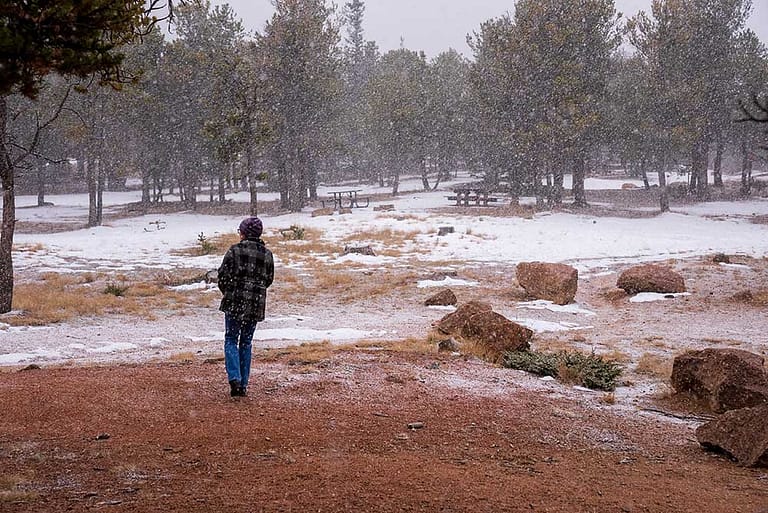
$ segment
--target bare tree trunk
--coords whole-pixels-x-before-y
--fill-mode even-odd
[[[572,191],[574,195],[574,201],[573,205],[576,207],[585,207],[589,205],[586,200],[584,180],[585,182],[585,160],[582,156],[578,156],[573,161],[572,184]]]
[[[428,164],[425,158],[422,162],[421,171],[421,177],[423,189],[425,191],[429,191],[430,187],[428,175]]]
[[[313,158],[311,155],[306,162],[306,167],[309,171],[307,182],[307,187],[308,197],[311,202],[318,199],[317,191],[319,178],[319,171],[323,165],[325,165],[325,157],[321,158]],[[302,207],[306,205],[306,201],[302,200]],[[307,197],[305,194],[304,196],[305,200]]]
[[[553,184],[551,190],[550,204],[557,206],[562,205],[563,195],[563,189],[564,177],[561,165],[558,162],[557,168],[553,173]]]
[[[93,160],[84,160],[84,165],[86,169],[86,177],[89,199],[89,211],[87,225],[89,227],[98,226],[97,199],[97,193],[98,187],[96,166]]]
[[[662,213],[670,211],[668,188],[666,181],[666,175],[667,161],[665,158],[659,167],[658,175],[659,183],[659,190],[660,194],[659,198],[660,204],[660,210]]]
[[[96,215],[97,225],[101,226],[103,222],[103,193],[105,189],[105,171],[101,159],[99,159],[96,169],[97,179],[96,211]]]
[[[394,167],[394,172],[391,177],[392,183],[391,181],[392,189],[392,196],[397,196],[399,187],[400,179],[401,168],[402,162],[397,162]]]
[[[226,177],[224,172],[221,172],[218,177],[217,190],[218,188],[218,200],[222,205],[226,201],[226,197],[225,193],[226,189]],[[231,166],[234,164],[230,165]]]
[[[742,141],[741,147],[742,155],[741,187],[741,194],[748,197],[751,193],[752,179],[752,157],[749,151],[746,141]]]
[[[724,145],[718,141],[715,155],[714,164],[713,162],[714,170],[713,185],[716,187],[723,187],[722,170],[722,163],[724,151]]]
[[[699,199],[706,199],[708,195],[708,145],[705,140],[699,140],[694,143],[692,150],[692,155],[691,186],[690,191],[696,195]]]
[[[15,228],[15,208],[14,169],[6,146],[7,114],[7,104],[6,97],[0,97],[0,186],[2,190],[2,204],[3,208],[2,223],[0,230],[0,313],[6,313],[12,310],[12,304],[14,283],[12,253],[13,240]]]
[[[444,170],[446,166],[445,167],[439,158],[436,162],[437,167],[436,172],[436,178],[435,183],[431,186],[430,190],[435,191],[439,186],[445,174]]]
[[[249,146],[246,152],[246,162],[247,170],[246,168],[249,186],[250,200],[249,211],[252,216],[258,216],[258,201],[256,179],[254,167],[252,150]]]
[[[146,167],[142,171],[142,196],[141,203],[143,208],[145,208],[149,205],[151,196],[150,189],[150,171],[148,171]]]
[[[37,206],[42,208],[45,204],[45,194],[46,168],[44,162],[38,162],[37,165],[36,182],[37,180]]]
[[[647,173],[647,160],[643,159],[642,159],[640,163],[640,166],[641,176],[643,180],[645,190],[647,191],[650,190],[650,185]]]

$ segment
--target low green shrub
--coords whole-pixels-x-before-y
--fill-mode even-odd
[[[622,367],[614,361],[607,360],[593,353],[587,354],[576,351],[562,351],[555,353],[547,353],[532,351],[516,351],[506,353],[502,362],[503,367],[521,370],[544,376],[551,376],[563,381],[576,383],[587,388],[610,391],[616,388],[618,378],[622,372]]]
[[[214,253],[217,249],[215,244],[210,241],[206,235],[202,231],[198,235],[199,251],[201,255],[206,255]]]
[[[298,225],[291,225],[288,229],[284,229],[280,230],[281,235],[288,240],[304,240],[306,235],[304,228]]]
[[[104,294],[114,295],[112,296],[120,297],[124,296],[129,287],[128,285],[115,283],[116,282],[108,282],[104,290]]]

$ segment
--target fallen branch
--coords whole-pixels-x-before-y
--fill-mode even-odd
[[[669,412],[662,410],[651,408],[641,408],[641,411],[643,411],[660,414],[666,416],[675,418],[683,420],[688,420],[702,422],[708,422],[715,419],[717,417],[714,415],[685,415],[677,414]]]

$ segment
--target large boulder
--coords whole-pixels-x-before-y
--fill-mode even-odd
[[[621,273],[617,282],[617,287],[622,289],[631,294],[643,292],[668,293],[680,293],[686,291],[684,280],[680,274],[665,266],[654,264],[643,264],[628,269]]]
[[[741,465],[746,466],[768,466],[768,411],[768,403],[754,408],[745,408],[729,411],[720,416],[716,419],[697,428],[696,433],[697,440],[705,448],[727,453]]]
[[[679,393],[688,395],[707,404],[711,410],[718,413],[741,408],[752,407],[768,403],[768,375],[765,370],[762,356],[738,349],[711,349],[691,351],[675,358],[671,378],[672,387]]]
[[[457,336],[476,345],[485,358],[498,363],[505,352],[528,349],[533,333],[530,329],[520,325],[493,311],[491,305],[482,302],[474,301],[459,306],[456,311],[446,315],[434,325],[441,334]]]
[[[457,304],[457,297],[451,289],[444,289],[428,298],[424,302],[425,306],[449,306]]]
[[[578,271],[574,268],[565,264],[538,262],[520,262],[515,269],[518,282],[525,290],[527,294],[538,299],[548,300],[560,305],[564,305],[573,301],[577,290],[578,280]]]
[[[448,335],[459,335],[463,327],[473,315],[482,312],[488,312],[492,311],[492,306],[487,303],[476,301],[471,301],[461,305],[453,312],[446,315],[434,324],[438,331]]]
[[[491,311],[484,311],[471,316],[461,329],[460,336],[466,340],[472,341],[479,347],[484,358],[497,363],[502,360],[504,353],[511,351],[521,351],[529,349],[529,343],[533,335],[531,330],[510,320],[498,313]]]

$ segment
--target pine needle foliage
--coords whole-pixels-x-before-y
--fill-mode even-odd
[[[615,390],[617,383],[617,378],[621,375],[623,368],[617,363],[592,353],[588,354],[576,351],[560,351],[556,353],[548,353],[533,351],[516,351],[506,353],[502,361],[502,365],[507,368],[522,370],[543,376],[551,376],[567,382],[573,382],[588,388],[609,391]]]

